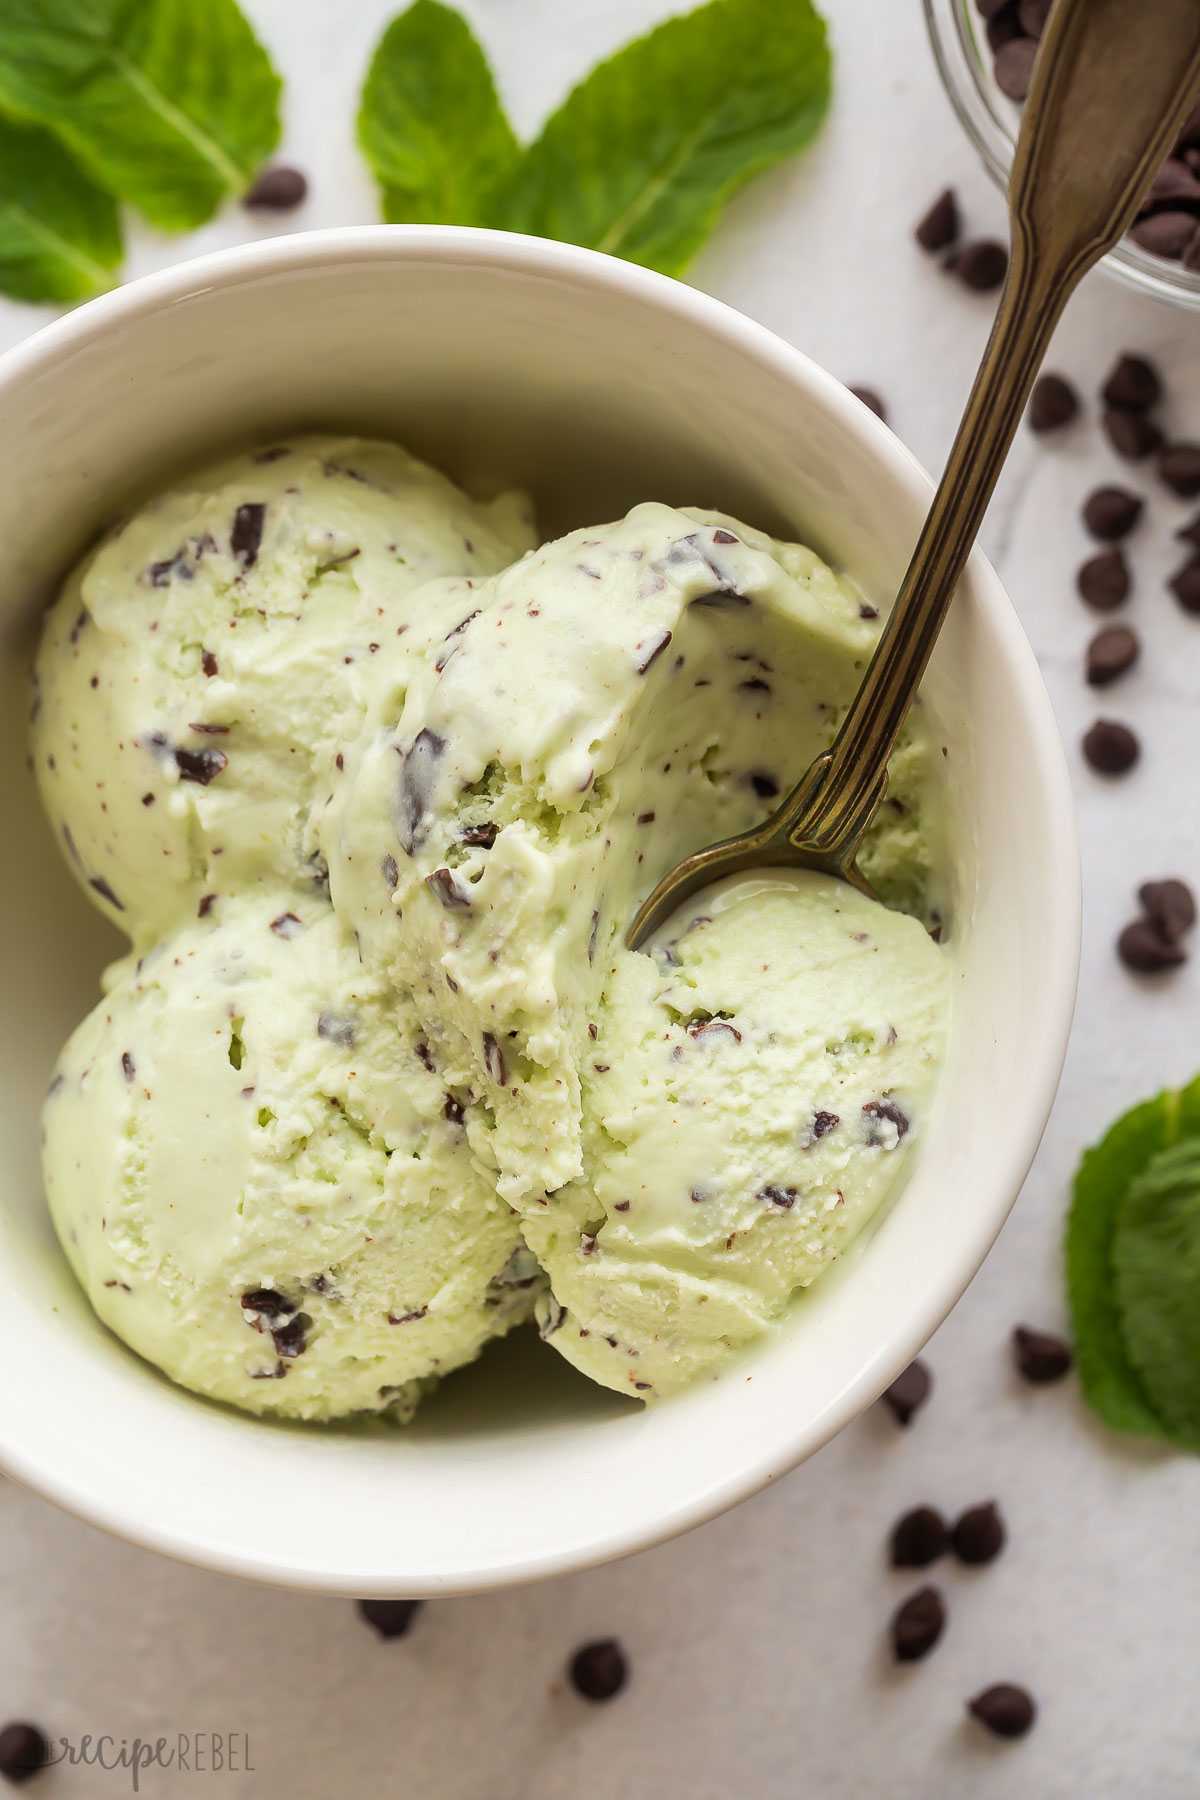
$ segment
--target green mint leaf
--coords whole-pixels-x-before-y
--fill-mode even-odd
[[[1181,1091],[1170,1090],[1129,1110],[1115,1122],[1101,1142],[1084,1153],[1076,1177],[1066,1236],[1067,1280],[1078,1366],[1085,1397],[1096,1412],[1115,1429],[1142,1435],[1168,1435],[1128,1355],[1115,1289],[1112,1252],[1118,1221],[1132,1183],[1158,1153],[1183,1139],[1200,1135],[1200,1082],[1200,1078]]]
[[[728,198],[751,177],[808,144],[823,121],[830,98],[830,56],[823,21],[809,0],[713,0],[696,11],[669,20],[598,66],[565,100],[494,200],[494,224],[585,245],[673,274],[680,273],[704,244]]]
[[[0,7],[0,105],[7,113],[51,128],[96,181],[164,231],[189,229],[205,221],[229,193],[244,191],[278,140],[280,80],[234,0],[2,0]]]
[[[1124,1341],[1150,1400],[1173,1442],[1200,1452],[1200,1139],[1190,1138],[1158,1153],[1131,1183],[1116,1225],[1112,1249],[1115,1289]]]
[[[488,224],[486,193],[518,163],[519,147],[498,98],[489,65],[467,22],[453,9],[437,0],[419,0],[389,25],[375,51],[364,86],[358,122],[359,142],[381,187],[384,216],[389,222]]]
[[[122,240],[115,201],[87,178],[56,138],[38,127],[18,125],[0,116],[0,291],[18,300],[67,302],[83,299],[109,286],[122,257]]]

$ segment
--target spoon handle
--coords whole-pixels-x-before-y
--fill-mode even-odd
[[[845,873],[886,789],[887,764],[942,625],[1059,316],[1083,273],[1124,235],[1153,175],[1164,160],[1200,87],[1200,0],[1055,0],[1038,55],[1009,185],[1012,257],[996,320],[948,461],[899,592],[855,699],[830,750],[809,769],[774,821],[796,849]]]

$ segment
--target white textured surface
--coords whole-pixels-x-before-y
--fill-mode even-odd
[[[1194,970],[1150,991],[1117,967],[1110,946],[1140,878],[1172,872],[1200,879],[1195,788],[1200,631],[1161,590],[1185,508],[1157,492],[1133,547],[1145,664],[1097,703],[1078,673],[1092,621],[1073,593],[1072,571],[1085,551],[1077,504],[1103,478],[1152,491],[1099,441],[1093,404],[1088,421],[1048,445],[1022,435],[983,535],[1038,650],[1069,743],[1097,711],[1128,719],[1144,733],[1144,764],[1124,782],[1103,785],[1075,760],[1084,843],[1086,922],[1081,1004],[1064,1086],[1039,1162],[995,1253],[929,1351],[937,1392],[907,1434],[879,1409],[760,1499],[682,1541],[615,1567],[533,1589],[427,1607],[407,1641],[379,1643],[346,1603],[256,1590],[173,1566],[105,1539],[10,1485],[0,1490],[0,1715],[38,1718],[51,1735],[248,1732],[254,1775],[143,1776],[142,1793],[226,1792],[314,1800],[406,1790],[429,1800],[556,1800],[574,1790],[639,1800],[829,1800],[1034,1796],[1039,1800],[1183,1800],[1200,1782],[1196,1601],[1200,1588],[1196,1464],[1116,1443],[1085,1417],[1073,1384],[1029,1390],[1011,1375],[1006,1339],[1014,1321],[1062,1322],[1058,1246],[1067,1182],[1077,1154],[1129,1100],[1193,1073],[1200,1059]],[[836,113],[814,153],[744,195],[693,272],[696,282],[762,320],[846,379],[879,386],[897,430],[930,467],[940,464],[986,332],[991,303],[956,289],[910,243],[911,222],[946,179],[956,181],[973,230],[999,230],[1002,202],[973,162],[937,84],[916,0],[826,0],[839,54]],[[296,225],[368,221],[373,200],[350,137],[354,92],[388,0],[256,0],[249,7],[289,81],[287,153],[312,174],[314,195]],[[643,0],[474,0],[468,8],[493,53],[514,116],[527,129],[585,66],[668,8]],[[955,1509],[996,1496],[1012,1529],[1005,1557],[984,1571],[935,1570],[951,1609],[947,1636],[926,1663],[895,1673],[883,1652],[882,1627],[912,1581],[884,1569],[881,1543],[896,1513],[919,1500]],[[1172,384],[1167,423],[1180,435],[1200,434],[1200,323],[1091,278],[1062,327],[1051,361],[1090,390],[1122,346],[1156,355]],[[588,1708],[560,1688],[563,1659],[584,1637],[620,1635],[634,1661],[631,1689],[609,1708]],[[962,1700],[990,1680],[1026,1681],[1043,1707],[1036,1733],[1017,1746],[992,1743],[962,1720]],[[185,243],[138,242],[130,273],[261,229],[236,211]],[[130,1791],[127,1773],[60,1769],[39,1779],[39,1793],[101,1797]],[[34,309],[0,306],[0,345],[16,342],[39,322]]]

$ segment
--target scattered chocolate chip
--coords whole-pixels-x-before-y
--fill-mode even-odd
[[[453,1125],[462,1126],[464,1118],[464,1106],[453,1096],[447,1093],[443,1107],[443,1115]],[[425,1065],[432,1069],[432,1062]]]
[[[1103,415],[1103,428],[1113,449],[1126,460],[1138,461],[1158,450],[1163,442],[1163,432],[1146,414],[1108,408]]]
[[[177,748],[174,752],[174,759],[182,779],[206,786],[228,766],[228,756],[218,749],[207,747],[199,750]]]
[[[1110,775],[1123,774],[1135,765],[1140,755],[1140,743],[1133,731],[1120,722],[1100,718],[1091,726],[1082,739],[1084,756],[1091,767],[1099,773]]]
[[[219,672],[218,660],[214,653],[204,648],[201,655],[202,670],[205,676],[209,678],[217,676]]]
[[[1046,373],[1038,379],[1033,389],[1027,415],[1030,427],[1035,433],[1044,434],[1061,428],[1073,421],[1079,412],[1080,404],[1076,390],[1065,378],[1053,373]]]
[[[297,1312],[297,1305],[275,1290],[266,1288],[245,1291],[242,1295],[240,1303],[243,1309],[254,1312],[268,1319],[288,1317]]]
[[[780,784],[778,778],[766,771],[751,771],[747,778],[752,789],[759,798],[768,799],[777,796],[780,791]]]
[[[1036,1718],[1036,1705],[1026,1690],[1012,1684],[1002,1683],[993,1685],[977,1695],[967,1703],[967,1711],[993,1734],[1008,1739],[1014,1739],[1025,1735],[1031,1728]]]
[[[995,1502],[988,1502],[971,1508],[964,1512],[951,1528],[950,1535],[951,1546],[959,1561],[968,1566],[981,1566],[994,1560],[1004,1547],[1007,1533]]]
[[[294,1316],[281,1325],[271,1328],[271,1334],[278,1356],[292,1360],[304,1353],[307,1348],[307,1332],[312,1323],[311,1317],[302,1312],[296,1312]]]
[[[165,588],[176,575],[186,580],[193,579],[193,572],[187,560],[186,551],[181,549],[170,558],[152,563],[147,570],[147,575],[150,585],[156,588]]]
[[[1190,887],[1176,877],[1144,883],[1138,890],[1138,898],[1147,916],[1164,938],[1175,944],[1194,925],[1196,917],[1196,902]]]
[[[433,871],[424,878],[427,885],[446,909],[457,910],[468,909],[471,904],[471,894],[469,888],[464,887],[449,868],[443,867]]]
[[[418,1600],[361,1599],[356,1602],[357,1609],[361,1617],[374,1628],[381,1638],[390,1640],[406,1636],[412,1625],[415,1616],[423,1603]]]
[[[855,397],[882,421],[887,423],[887,411],[884,401],[874,389],[863,386],[850,386],[848,391]]]
[[[387,1313],[387,1320],[390,1325],[400,1325],[418,1321],[427,1316],[428,1306],[421,1306],[398,1314]]]
[[[1015,101],[1022,101],[1027,97],[1032,76],[1037,47],[1036,43],[1029,38],[1017,37],[1000,46],[994,60],[994,74],[997,85],[1006,96]]]
[[[500,828],[493,822],[484,822],[464,827],[460,835],[460,841],[470,846],[489,849],[494,845]]]
[[[485,1067],[489,1076],[496,1085],[504,1087],[507,1083],[507,1072],[505,1059],[502,1047],[493,1033],[485,1031],[482,1035],[482,1044]]]
[[[124,904],[118,897],[104,876],[96,876],[89,879],[88,885],[118,911],[125,911]]]
[[[686,1028],[687,1035],[694,1040],[712,1037],[722,1034],[728,1035],[738,1042],[742,1042],[742,1033],[727,1020],[702,1016],[689,1022]]]
[[[668,646],[673,638],[670,630],[664,630],[637,647],[635,669],[638,674],[645,674],[652,665]]]
[[[568,1665],[568,1675],[574,1689],[582,1697],[595,1703],[613,1699],[627,1684],[629,1673],[628,1660],[620,1644],[612,1638],[587,1643],[575,1652]]]
[[[121,1062],[124,1075],[127,1081],[132,1082],[135,1078],[136,1070],[134,1060],[131,1054],[127,1051],[122,1053]]]
[[[866,621],[877,619],[879,616],[878,608],[871,604],[866,602],[861,602],[858,610],[860,619]]]
[[[999,288],[1004,282],[1008,267],[1008,252],[1004,245],[995,240],[982,239],[969,242],[958,252],[950,266],[963,284],[973,291],[984,292]]]
[[[1128,670],[1136,661],[1140,652],[1140,639],[1132,628],[1122,625],[1113,625],[1105,628],[1095,635],[1088,646],[1085,659],[1085,677],[1089,685],[1096,687],[1108,685]]]
[[[1012,1341],[1014,1357],[1018,1371],[1027,1382],[1040,1385],[1058,1380],[1070,1370],[1074,1358],[1070,1345],[1059,1336],[1025,1326],[1018,1326],[1013,1330]]]
[[[284,165],[275,165],[262,171],[242,199],[242,204],[246,209],[291,210],[303,203],[307,196],[308,188],[307,177],[298,169]]]
[[[256,563],[262,537],[266,508],[264,503],[248,502],[237,507],[234,517],[230,542],[232,555],[247,569]]]
[[[1151,254],[1178,261],[1185,256],[1197,234],[1197,220],[1191,214],[1177,210],[1169,210],[1140,219],[1132,226],[1129,235],[1138,246]]]
[[[889,1563],[894,1568],[925,1567],[939,1558],[946,1550],[948,1538],[946,1524],[940,1513],[928,1506],[918,1506],[902,1516],[893,1527],[889,1541]]]
[[[398,883],[398,866],[394,857],[386,853],[381,860],[381,871],[388,889],[394,891]]]
[[[960,218],[956,194],[952,188],[946,188],[935,200],[915,228],[914,235],[920,247],[930,254],[935,254],[947,249],[956,242],[960,232]]]
[[[813,1141],[821,1139],[837,1128],[840,1122],[840,1116],[827,1111],[817,1110],[814,1115],[808,1130],[809,1138]]]
[[[917,1411],[926,1403],[932,1388],[932,1378],[926,1365],[916,1358],[883,1392],[881,1399],[889,1407],[900,1426],[907,1426]]]
[[[73,645],[77,643],[82,632],[90,622],[90,615],[86,608],[82,608],[76,618],[69,634],[69,642]]]
[[[299,935],[304,929],[303,923],[297,915],[292,912],[287,912],[276,917],[271,923],[270,928],[273,933],[285,939],[293,938]]]
[[[1135,972],[1148,974],[1161,972],[1180,965],[1186,960],[1186,953],[1180,946],[1166,939],[1151,921],[1139,919],[1126,926],[1119,935],[1117,946],[1119,957],[1126,966]]]
[[[1137,524],[1144,509],[1144,499],[1126,490],[1115,486],[1097,488],[1086,500],[1082,512],[1083,522],[1090,533],[1101,541],[1110,542],[1126,537]]]
[[[217,894],[209,892],[201,896],[197,909],[197,916],[201,918],[207,916],[217,898]]]
[[[141,804],[145,807],[151,806],[156,803],[156,795],[152,792],[148,792],[142,796]]]
[[[1200,443],[1184,442],[1166,445],[1160,450],[1157,461],[1157,471],[1163,482],[1178,495],[1189,499],[1200,492]]]
[[[915,1592],[899,1606],[892,1618],[890,1632],[894,1654],[897,1661],[908,1662],[921,1659],[931,1651],[942,1635],[946,1620],[945,1608],[939,1591],[930,1585]]]
[[[1131,577],[1124,551],[1118,546],[1113,546],[1087,559],[1077,572],[1076,583],[1079,594],[1087,604],[1097,611],[1110,611],[1121,605],[1128,597],[1131,586]]]
[[[761,693],[769,695],[772,691],[769,683],[760,677],[752,677],[738,684],[738,691],[752,694]]]
[[[1192,557],[1177,570],[1168,583],[1169,588],[1185,611],[1191,614],[1200,614],[1200,555]]]
[[[1156,366],[1144,357],[1124,353],[1118,360],[1101,389],[1101,396],[1107,407],[1136,412],[1144,412],[1157,405],[1162,396],[1162,381]]]
[[[636,825],[643,826],[655,821],[657,814],[653,811],[648,811],[636,816]]]
[[[756,1197],[765,1203],[784,1210],[790,1210],[798,1197],[798,1190],[791,1187],[785,1188],[771,1184],[759,1189]]]
[[[14,1784],[21,1785],[46,1765],[49,1759],[50,1747],[47,1739],[39,1728],[28,1722],[12,1722],[0,1729],[0,1776]]]
[[[869,1120],[890,1122],[896,1129],[896,1145],[902,1140],[910,1129],[910,1120],[900,1107],[892,1100],[884,1098],[879,1100],[866,1103],[861,1109],[863,1115]],[[881,1146],[887,1141],[880,1133],[869,1127],[867,1141],[869,1146]]]
[[[317,1019],[317,1036],[348,1049],[354,1046],[356,1039],[356,1024],[353,1018],[322,1010]]]
[[[428,833],[427,814],[439,763],[447,747],[447,740],[425,727],[420,731],[410,747],[402,756],[397,801],[397,827],[399,839],[406,853],[411,856],[422,846]]]

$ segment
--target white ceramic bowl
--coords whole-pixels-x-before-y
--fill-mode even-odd
[[[71,885],[24,773],[22,682],[39,605],[90,538],[126,504],[215,448],[292,427],[349,427],[392,435],[462,478],[527,482],[549,530],[608,517],[647,497],[714,505],[806,538],[885,603],[906,564],[931,485],[897,440],[835,380],[765,331],[696,291],[606,257],[546,242],[458,229],[378,228],[287,237],[184,264],[86,305],[0,361],[0,535],[5,561],[0,638],[9,686],[1,714],[7,878],[3,887],[0,1079],[0,1465],[53,1500],[132,1540],[207,1566],[281,1584],[359,1594],[419,1595],[471,1590],[577,1568],[665,1539],[739,1501],[812,1453],[868,1404],[911,1358],[967,1286],[1003,1222],[1042,1134],[1060,1071],[1078,971],[1079,895],[1073,814],[1060,742],[1034,658],[991,568],[975,557],[925,690],[943,732],[960,872],[953,930],[957,974],[950,1062],[906,1192],[860,1249],[801,1302],[780,1337],[736,1372],[645,1413],[588,1386],[536,1342],[508,1342],[451,1383],[407,1432],[267,1426],[173,1389],[97,1324],[56,1248],[38,1180],[38,1105],[61,1040],[95,998],[97,973],[117,941]]]

